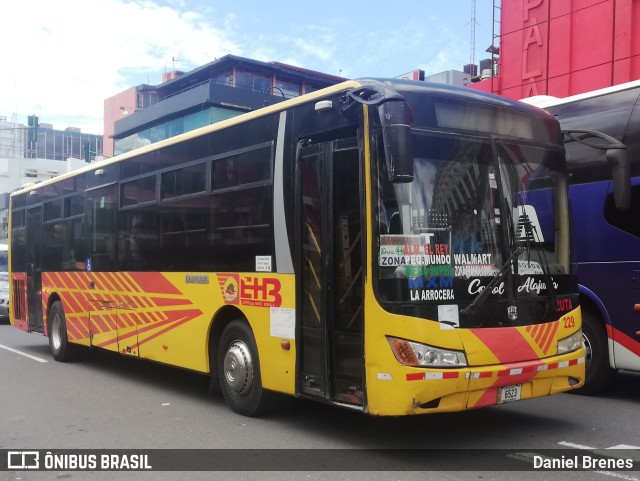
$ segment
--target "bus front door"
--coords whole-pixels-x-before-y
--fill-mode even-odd
[[[29,208],[26,213],[26,256],[27,278],[27,293],[28,315],[29,330],[32,332],[43,332],[42,289],[42,257],[41,253],[42,243],[42,206]]]
[[[298,391],[301,395],[337,402],[363,406],[364,384],[363,311],[362,232],[360,159],[357,142],[354,138],[335,140],[301,147],[298,156],[298,174],[299,190],[298,215],[301,240],[298,258],[301,265],[302,280],[298,291],[301,321]]]

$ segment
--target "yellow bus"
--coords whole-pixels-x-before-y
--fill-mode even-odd
[[[263,413],[280,392],[378,415],[401,415],[461,410],[538,397],[581,387],[584,380],[584,355],[576,278],[569,274],[569,230],[564,150],[558,121],[540,109],[468,89],[399,80],[354,80],[226,120],[86,167],[13,193],[10,202],[10,244],[11,322],[16,328],[48,335],[54,359],[69,362],[84,348],[100,348],[208,374],[232,410],[249,416]]]

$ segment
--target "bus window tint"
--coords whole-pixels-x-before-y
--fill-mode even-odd
[[[161,199],[166,199],[204,192],[206,187],[206,163],[201,163],[166,172],[161,175]]]
[[[195,271],[211,269],[211,265],[208,258],[206,233],[207,221],[206,198],[199,198],[162,205],[160,227],[161,231],[160,248],[161,255],[166,269],[172,271]]]
[[[208,241],[212,267],[216,270],[255,271],[255,256],[273,255],[273,211],[270,207],[272,200],[272,189],[270,185],[246,189],[234,190],[212,195],[210,202],[210,222],[211,228]]]

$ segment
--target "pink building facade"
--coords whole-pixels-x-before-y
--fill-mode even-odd
[[[495,58],[498,75],[470,85],[470,87],[516,99],[539,95],[564,97],[626,82],[640,78],[640,3],[636,0],[508,0],[502,1],[499,56]]]

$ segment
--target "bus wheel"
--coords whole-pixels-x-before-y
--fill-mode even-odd
[[[247,323],[239,320],[234,320],[223,331],[220,342],[217,356],[217,366],[221,389],[226,402],[234,412],[248,416],[256,416],[262,414],[270,407],[273,394],[263,389],[261,379],[260,368],[255,339]]]
[[[66,320],[61,302],[56,300],[52,305],[49,312],[49,323],[48,325],[49,343],[54,359],[63,362],[72,361],[77,357],[78,347],[72,344],[68,340],[66,326]]]
[[[615,374],[615,370],[611,369],[609,363],[608,342],[603,322],[595,315],[591,311],[583,310],[583,324],[582,326],[583,338],[586,354],[585,358],[586,376],[585,385],[574,392],[587,395],[596,393],[603,390],[610,385],[613,380]]]

